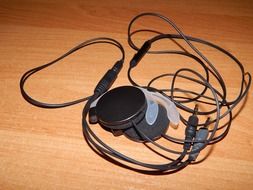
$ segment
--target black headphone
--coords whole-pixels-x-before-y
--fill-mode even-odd
[[[226,136],[231,126],[232,118],[232,111],[237,104],[247,95],[251,82],[251,76],[248,72],[244,72],[243,66],[235,56],[222,48],[210,42],[197,38],[184,35],[178,27],[168,18],[162,15],[155,13],[143,13],[133,18],[128,27],[128,41],[130,46],[137,51],[130,62],[128,72],[128,78],[133,86],[122,86],[109,90],[115,80],[123,65],[125,54],[122,45],[114,39],[106,38],[97,38],[89,40],[77,46],[59,58],[45,65],[32,69],[24,74],[21,79],[20,84],[21,93],[26,100],[34,105],[46,108],[57,108],[72,105],[87,100],[83,110],[82,118],[83,134],[88,144],[101,156],[112,162],[129,169],[148,174],[164,174],[178,171],[196,160],[200,152],[207,146],[218,142]],[[68,55],[81,48],[96,43],[108,43],[113,45],[120,49],[122,56],[102,78],[95,88],[92,96],[66,103],[60,104],[46,104],[33,99],[25,92],[24,87],[25,81],[33,74],[55,63]],[[138,85],[131,76],[131,72],[138,64],[146,54],[175,54],[187,57],[196,61],[202,68],[205,76],[189,68],[182,68],[174,73],[163,74],[154,78],[146,85]],[[151,151],[169,161],[162,164],[153,164],[140,161],[123,154],[110,146],[97,136],[88,123],[93,124],[99,124],[102,128],[116,136],[124,135],[129,139],[148,146],[149,143],[162,151],[155,150]],[[209,60],[197,49],[193,43],[199,43],[206,45],[219,51],[233,60],[239,67],[241,74],[241,85],[238,96],[232,101],[227,101],[227,92],[225,83],[221,75]],[[165,34],[152,30],[142,29],[131,32],[132,25],[137,20],[145,16],[152,17],[157,17],[163,20],[176,30],[178,34]],[[184,40],[189,46],[195,54],[190,53],[184,49],[180,50],[170,50],[150,51],[152,44],[162,39]],[[199,93],[190,89],[182,89],[175,87],[176,78],[182,78],[199,85],[204,88]],[[141,32],[154,32],[155,36],[144,42],[140,49],[132,41],[132,36]],[[169,126],[185,126],[185,131],[184,138],[178,138],[168,135]],[[159,89],[154,86],[154,82],[164,77],[171,78],[171,88]],[[181,147],[182,151],[174,150],[158,142],[160,138],[176,144]],[[212,106],[212,110],[204,111],[199,109],[199,104]],[[220,88],[215,88],[210,81],[211,76],[219,83]],[[178,155],[176,159],[169,158],[164,152]],[[220,126],[219,121],[224,118],[228,118],[228,122]],[[190,115],[188,119],[184,118],[180,113],[184,111]],[[207,121],[200,123],[199,121],[199,117],[205,117]],[[196,103],[194,108],[187,105],[190,103]],[[208,116],[215,114],[215,119]],[[221,109],[227,109],[222,113]],[[211,124],[212,128],[208,129]],[[185,94],[185,96],[177,94]]]
[[[91,124],[99,123],[100,125],[109,130],[116,136],[123,134],[132,140],[140,142],[148,142],[148,139],[156,140],[162,136],[162,134],[165,134],[168,128],[171,119],[174,125],[178,125],[179,121],[180,121],[179,114],[174,103],[167,99],[162,97],[160,93],[148,91],[147,89],[138,87],[130,86],[122,86],[113,89],[104,94],[98,99],[91,106],[89,113],[89,120]],[[136,131],[135,126],[137,129]]]

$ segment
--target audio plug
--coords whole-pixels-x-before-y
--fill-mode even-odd
[[[196,142],[193,145],[191,152],[197,152],[195,153],[191,153],[189,156],[189,160],[191,161],[195,161],[197,158],[200,152],[200,148],[201,149],[202,149],[204,145],[206,140],[207,140],[209,132],[207,127],[209,123],[210,119],[209,117],[205,122],[204,127],[202,127],[197,131],[195,139]],[[198,149],[199,151],[197,151]]]
[[[185,140],[186,142],[184,144],[184,149],[186,150],[190,150],[193,138],[196,136],[196,131],[198,124],[199,119],[198,119],[197,115],[198,111],[198,105],[195,105],[194,111],[192,115],[190,116],[188,120],[186,129],[185,130]]]

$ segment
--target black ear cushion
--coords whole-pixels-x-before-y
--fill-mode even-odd
[[[160,138],[162,134],[165,134],[169,126],[169,122],[170,122],[167,116],[167,112],[165,108],[163,106],[159,105],[159,109],[158,116],[154,124],[153,125],[149,125],[146,121],[145,117],[138,123],[136,124],[136,128],[139,130],[136,130],[134,126],[131,127],[125,130],[124,131],[124,135],[133,140],[141,142],[148,142],[148,140],[143,137],[138,131],[140,131],[144,134],[150,139],[152,140],[156,140]]]
[[[103,126],[109,129],[116,130],[122,130],[132,126],[132,121],[138,123],[144,118],[147,107],[147,102],[144,94],[141,89],[131,86],[120,86],[122,87],[115,88],[111,90],[106,93],[99,99],[97,103],[95,112],[99,123]]]

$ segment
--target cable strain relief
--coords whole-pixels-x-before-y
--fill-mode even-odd
[[[122,60],[118,60],[114,65],[112,68],[112,70],[116,72],[118,74],[121,70],[123,66],[123,62],[125,62],[121,59]]]
[[[137,64],[136,60],[132,59],[130,62],[130,68],[135,68],[133,67],[137,66],[138,62]]]

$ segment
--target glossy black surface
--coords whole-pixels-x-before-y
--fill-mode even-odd
[[[131,126],[131,121],[138,122],[144,117],[147,105],[145,96],[143,92],[139,88],[131,86],[123,86],[111,90],[104,94],[99,100],[96,107],[99,123],[103,125],[112,129],[123,129]]]

